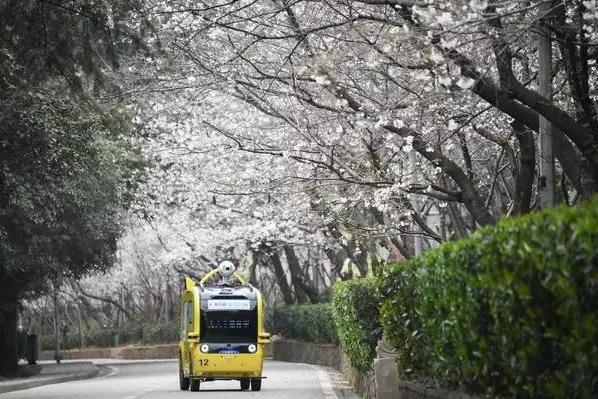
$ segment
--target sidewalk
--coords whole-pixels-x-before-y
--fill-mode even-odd
[[[0,394],[12,391],[32,388],[44,385],[53,384],[82,379],[91,378],[99,374],[100,369],[92,362],[73,361],[71,362],[64,362],[60,364],[43,362],[38,366],[41,370],[36,374],[29,377],[0,380]]]

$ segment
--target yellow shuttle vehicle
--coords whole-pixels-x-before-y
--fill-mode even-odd
[[[234,272],[234,265],[226,260],[217,268],[206,274],[198,284],[187,276],[185,280],[185,288],[181,296],[181,313],[179,363],[180,390],[198,391],[202,382],[218,380],[239,380],[241,390],[259,391],[261,387],[265,345],[270,342],[270,334],[265,332],[263,327],[264,315],[264,304],[261,293]],[[219,281],[209,284],[208,280],[215,280],[215,277],[220,277]]]

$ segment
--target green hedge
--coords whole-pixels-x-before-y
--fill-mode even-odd
[[[461,385],[470,391],[499,396],[527,398],[566,397],[586,398],[598,397],[598,198],[580,207],[563,207],[517,218],[503,220],[495,226],[481,229],[468,239],[446,244],[419,257],[385,268],[377,280],[382,299],[381,318],[385,334],[398,351],[398,364],[402,379],[435,381],[445,385]]]
[[[333,299],[334,319],[337,333],[342,350],[347,356],[352,366],[359,371],[363,372],[369,370],[375,355],[375,348],[378,341],[381,337],[381,328],[379,318],[379,302],[374,279],[365,278],[336,283],[333,287]]]
[[[330,303],[319,303],[317,304],[283,306],[274,308],[269,322],[272,333],[280,334],[286,337],[314,343],[338,343],[332,315],[332,307]]]

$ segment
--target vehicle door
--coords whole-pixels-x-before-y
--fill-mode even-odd
[[[189,333],[193,332],[194,315],[193,312],[194,308],[193,303],[193,295],[191,291],[185,291],[182,296],[181,301],[181,324],[180,329],[182,346],[181,351],[182,360],[183,364],[183,368],[187,375],[189,372],[189,368],[191,357],[189,341]]]

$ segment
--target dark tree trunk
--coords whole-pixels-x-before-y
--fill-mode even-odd
[[[0,288],[0,375],[8,377],[16,375],[18,358],[17,349],[17,313],[18,291],[16,287],[9,286],[5,283]]]
[[[348,255],[342,246],[338,251],[332,248],[328,247],[324,249],[325,256],[326,255],[330,262],[333,266],[334,277],[339,276],[342,269],[344,261],[348,258]]]
[[[379,244],[390,252],[394,258],[400,261],[411,258],[412,254],[406,246],[394,237],[389,236],[385,239],[379,241]],[[383,213],[378,210],[374,208],[371,208],[371,212],[375,219],[378,224],[382,226],[386,226]],[[412,207],[410,201],[409,203],[410,209],[414,212],[413,215],[417,215],[414,208]],[[401,206],[407,205],[403,203],[396,200],[394,201]],[[428,227],[424,224],[419,226],[423,228],[421,229]],[[377,263],[377,260],[373,260],[373,263]],[[401,197],[401,199],[406,199],[406,197]],[[422,222],[421,219],[418,221]]]
[[[309,301],[313,303],[317,302],[318,294],[317,290],[308,283],[305,278],[298,259],[293,248],[288,245],[283,247],[291,275],[291,280],[295,289],[297,299],[299,303],[305,303]]]
[[[408,249],[406,245],[398,239],[394,237],[389,237],[385,240],[380,241],[380,245],[387,249],[392,255],[395,261],[401,261],[409,259],[413,256],[413,252]]]
[[[250,250],[249,255],[250,259],[249,270],[249,283],[254,286],[258,287],[257,274],[257,270],[258,256],[256,252],[252,250]]]
[[[449,202],[447,207],[448,211],[449,219],[453,230],[451,239],[458,239],[464,237],[468,235],[468,230],[465,221],[464,221],[457,204]]]
[[[294,303],[294,300],[291,289],[287,281],[286,275],[282,266],[279,254],[277,253],[275,249],[272,249],[272,253],[268,255],[273,267],[275,276],[277,280],[279,288],[280,288],[284,302],[289,305]]]
[[[512,125],[517,138],[519,142],[520,151],[519,160],[519,167],[516,182],[514,214],[524,214],[529,212],[531,203],[532,189],[535,173],[535,144],[530,130],[524,125],[515,121]]]
[[[346,251],[348,257],[351,261],[359,270],[361,275],[363,276],[367,275],[368,268],[367,261],[367,253],[357,249],[358,247],[356,241],[352,239],[349,240],[344,238],[337,228],[331,225],[328,229],[330,236],[335,239],[338,244]]]
[[[413,136],[413,147],[418,153],[432,164],[442,169],[457,185],[461,191],[454,194],[456,200],[463,204],[478,224],[482,226],[493,224],[497,221],[485,206],[475,186],[466,173],[453,161],[436,149],[429,150],[429,145],[422,137],[420,133],[408,127],[398,128],[391,124],[382,126],[387,130],[402,137]]]
[[[367,251],[359,247],[356,241],[351,239],[352,240],[347,240],[347,244],[345,247],[350,255],[350,258],[352,262],[358,269],[362,277],[366,276],[368,272],[368,268]]]

